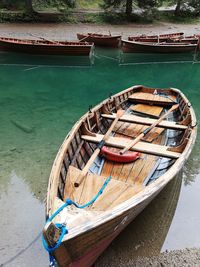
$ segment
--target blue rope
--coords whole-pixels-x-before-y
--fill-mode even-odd
[[[73,205],[78,208],[82,209],[91,205],[96,201],[103,192],[105,188],[111,179],[111,176],[109,176],[106,180],[101,188],[94,198],[86,204],[80,205],[68,198],[67,198],[65,203],[52,214],[49,218],[46,223],[48,223],[52,221],[64,208],[70,205]],[[50,262],[50,266],[54,266],[55,260],[53,256],[50,254],[53,252],[61,245],[64,235],[68,233],[68,231],[66,227],[66,225],[57,223],[57,224],[54,225],[61,230],[61,234],[58,241],[56,243],[53,247],[50,247],[46,242],[43,235],[42,236],[42,242],[45,249],[49,252]]]

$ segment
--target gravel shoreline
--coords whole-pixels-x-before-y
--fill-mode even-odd
[[[199,267],[200,265],[200,249],[192,248],[193,249],[176,250],[168,252],[161,253],[160,255],[151,257],[150,258],[144,257],[136,258],[125,261],[124,262],[124,258],[119,256],[120,255],[109,255],[111,256],[100,260],[95,266],[96,267],[114,267],[118,266],[123,267],[147,267],[151,266],[156,267],[163,267],[167,266],[174,267]]]
[[[0,23],[0,36],[28,38],[33,38],[44,37],[63,40],[77,40],[76,33],[81,32],[89,32],[102,33],[109,34],[107,33],[117,34],[121,34],[123,39],[127,39],[128,35],[143,34],[158,34],[174,32],[184,32],[188,35],[195,34],[200,34],[200,25],[196,24],[172,24],[168,23],[148,24],[138,24],[116,25],[105,25],[83,24],[77,24],[71,25],[63,23],[12,23],[8,24],[4,23]]]

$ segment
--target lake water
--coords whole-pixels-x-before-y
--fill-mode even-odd
[[[152,87],[175,87],[181,89],[191,101],[199,120],[200,110],[200,65],[198,61],[193,62],[193,55],[121,55],[119,51],[96,49],[94,59],[91,63],[87,58],[45,57],[37,56],[19,55],[8,53],[0,53],[0,209],[1,215],[0,266],[47,266],[48,262],[47,253],[42,249],[40,232],[44,224],[44,204],[47,188],[48,178],[55,155],[64,138],[75,122],[87,111],[89,106],[97,104],[110,95],[136,84],[141,84]],[[158,197],[114,242],[99,261],[99,265],[107,258],[111,258],[120,252],[122,259],[138,256],[149,256],[157,254],[161,251],[194,247],[200,247],[200,216],[198,205],[200,201],[200,161],[199,148],[200,135],[198,135],[195,147],[190,158],[185,166],[182,174],[170,184]]]

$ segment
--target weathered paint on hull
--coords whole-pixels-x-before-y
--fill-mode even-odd
[[[71,55],[76,56],[85,55],[89,55],[91,51],[91,47],[89,46],[83,47],[85,46],[80,47],[82,46],[50,46],[25,44],[19,44],[0,42],[0,50],[15,52],[25,53],[34,54],[41,54],[60,55]]]
[[[126,211],[120,216],[116,217],[113,221],[109,221],[105,224],[98,227],[90,231],[85,233],[81,238],[81,240],[85,240],[87,247],[83,248],[86,252],[81,252],[82,248],[80,246],[84,243],[78,239],[80,238],[75,236],[73,243],[78,251],[76,251],[76,254],[83,254],[80,258],[69,263],[70,260],[66,258],[63,262],[60,261],[60,257],[57,258],[58,263],[60,267],[88,267],[92,266],[97,259],[102,253],[109,245],[119,234],[123,229],[127,227],[127,225],[133,221],[138,214],[142,212],[147,205],[157,196],[164,186],[163,186],[157,190],[157,191],[144,201],[143,201],[136,206]],[[74,258],[74,255],[70,255],[70,252],[74,250],[72,249],[70,242],[67,241],[63,244],[68,252],[65,256],[69,255],[70,258]],[[59,253],[59,249],[56,251],[60,254],[61,252]],[[71,248],[68,250],[68,246]],[[90,238],[92,235],[92,240]],[[91,245],[91,240],[93,243]],[[56,252],[54,256],[56,257]]]
[[[197,45],[196,44],[188,45],[165,45],[159,45],[155,44],[153,45],[145,43],[141,43],[131,42],[122,41],[122,49],[124,53],[181,53],[190,52],[195,50]]]
[[[96,260],[109,245],[115,238],[118,234],[119,233],[113,233],[107,238],[100,242],[92,249],[88,252],[82,257],[78,260],[74,262],[69,265],[71,267],[88,267],[93,265]]]

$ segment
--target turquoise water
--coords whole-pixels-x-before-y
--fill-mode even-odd
[[[67,133],[80,116],[88,110],[88,106],[97,104],[109,95],[136,84],[141,84],[152,87],[175,87],[181,89],[186,95],[194,106],[198,119],[200,114],[200,107],[199,103],[200,97],[200,65],[198,61],[193,64],[193,55],[122,55],[118,51],[98,49],[92,62],[85,58],[70,58],[56,57],[52,58],[4,53],[0,53],[0,196],[1,212],[3,220],[2,224],[5,228],[4,235],[0,242],[0,263],[8,262],[7,265],[11,266],[17,263],[21,266],[26,266],[27,259],[37,254],[37,265],[29,266],[43,266],[47,263],[46,255],[42,250],[39,240],[20,254],[38,235],[44,221],[44,203],[49,173],[57,151]],[[191,156],[184,169],[181,195],[178,207],[181,207],[188,197],[193,204],[199,202],[198,190],[199,186],[198,177],[200,166],[200,158],[198,150],[200,135],[198,135],[196,145]],[[164,248],[168,249],[181,248],[181,243],[188,247],[200,246],[200,236],[193,228],[194,239],[190,237],[189,241],[184,243],[182,238],[177,245],[172,234],[167,237]],[[195,204],[192,208],[194,220],[194,225],[187,226],[196,228],[200,218],[195,212]],[[175,224],[183,219],[175,215]],[[184,233],[188,230],[186,225],[181,229]],[[180,213],[184,216],[184,208]],[[6,234],[12,228],[13,232]],[[7,241],[10,236],[11,242]],[[15,218],[13,223],[13,214]]]

